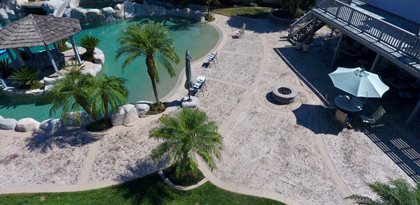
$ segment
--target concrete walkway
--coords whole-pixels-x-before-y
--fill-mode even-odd
[[[203,93],[199,93],[199,107],[205,111],[211,119],[217,122],[224,141],[224,149],[216,170],[211,171],[199,160],[200,169],[209,181],[224,189],[235,192],[279,200],[288,204],[349,204],[343,198],[353,193],[372,195],[365,184],[376,180],[387,181],[388,177],[410,178],[396,165],[362,132],[351,130],[338,130],[318,96],[294,70],[305,69],[313,76],[323,79],[316,69],[325,69],[323,57],[316,56],[322,52],[315,49],[308,54],[303,54],[290,47],[289,43],[279,38],[287,34],[284,26],[272,24],[268,21],[237,17],[229,18],[217,15],[216,21],[211,23],[222,33],[222,38],[215,50],[218,54],[218,62],[209,68],[201,68],[202,59],[193,63],[193,77],[204,75],[208,77],[207,86]],[[88,133],[76,132],[50,138],[19,133],[0,131],[0,189],[0,193],[48,192],[77,191],[103,187],[119,183],[155,172],[165,165],[151,161],[149,155],[151,150],[160,143],[148,137],[148,130],[156,125],[156,121],[160,115],[140,119],[128,127],[120,126],[103,133],[93,135]],[[269,94],[271,87],[280,82],[292,84],[299,91],[299,95],[294,103],[281,106],[270,103]],[[177,88],[165,99],[169,101],[179,99],[185,95],[182,73]],[[232,35],[244,22],[248,25],[243,39],[233,39]],[[313,83],[321,83],[330,86],[326,80]],[[284,61],[293,61],[292,67]],[[166,112],[171,113],[174,108]]]

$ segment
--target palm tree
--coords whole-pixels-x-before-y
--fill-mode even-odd
[[[92,103],[95,107],[91,110],[94,110],[96,114],[100,116],[102,112],[105,119],[109,119],[110,111],[115,112],[117,108],[121,105],[125,103],[125,101],[128,96],[128,91],[124,85],[125,79],[117,77],[112,77],[114,76],[109,77],[105,75],[100,75],[94,82],[91,93],[92,101],[98,103]]]
[[[87,35],[80,38],[80,44],[84,49],[85,47],[86,51],[82,56],[83,59],[89,61],[94,61],[94,52],[95,48],[99,45],[100,41],[98,38],[92,35]]]
[[[90,117],[97,120],[104,115],[105,120],[109,118],[110,111],[114,112],[120,105],[124,103],[128,95],[128,91],[124,86],[124,79],[116,77],[109,77],[102,75],[96,78],[88,74],[84,74],[73,68],[63,79],[59,80],[51,91],[52,105],[50,112],[50,115],[55,114],[61,107],[62,113],[62,118],[66,121],[68,112],[81,111],[82,108]]]
[[[119,39],[120,47],[117,52],[117,59],[123,55],[127,56],[123,64],[123,68],[130,64],[140,56],[146,56],[146,61],[147,71],[151,81],[156,102],[159,107],[160,104],[156,84],[159,83],[159,74],[156,62],[156,60],[162,64],[171,77],[175,77],[175,72],[172,66],[172,63],[179,63],[179,58],[174,49],[173,40],[168,37],[168,29],[161,24],[149,22],[142,24],[134,24],[129,26]]]
[[[66,77],[58,81],[53,88],[50,93],[52,101],[52,106],[50,110],[50,115],[55,114],[61,107],[62,113],[62,118],[65,120],[68,113],[81,110],[81,107],[85,112],[91,116],[93,113],[91,108],[90,92],[93,84],[94,77],[90,75],[85,75],[80,72],[80,70],[72,69],[66,76]]]
[[[152,151],[152,157],[155,159],[162,159],[162,157],[167,156],[171,164],[175,165],[176,177],[192,175],[196,176],[198,169],[194,154],[198,154],[208,164],[210,168],[215,168],[216,165],[213,157],[220,158],[222,146],[222,139],[217,130],[217,126],[214,121],[210,121],[204,112],[197,109],[184,108],[179,112],[178,112],[173,116],[162,116],[160,119],[160,127],[155,128],[150,131],[150,137],[163,140],[165,141]]]
[[[376,182],[369,184],[369,188],[379,196],[379,200],[374,200],[368,197],[359,195],[353,195],[346,198],[348,199],[353,199],[357,204],[370,205],[420,205],[420,183],[417,183],[415,187],[410,184],[406,181],[401,179],[390,180],[390,184],[380,183],[382,182]]]

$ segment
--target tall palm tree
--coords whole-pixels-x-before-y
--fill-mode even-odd
[[[55,114],[61,107],[62,113],[62,118],[66,120],[68,112],[81,111],[80,107],[88,114],[91,116],[93,114],[91,105],[90,94],[91,88],[93,84],[94,77],[90,75],[86,75],[82,74],[79,70],[73,69],[66,75],[66,77],[58,81],[50,92],[52,100],[52,106],[50,110],[50,115]]]
[[[420,183],[417,183],[415,187],[410,184],[406,181],[402,179],[394,179],[396,180],[391,180],[389,184],[379,182],[375,182],[371,184],[369,184],[369,188],[379,196],[379,200],[375,200],[365,196],[357,195],[353,195],[346,198],[348,199],[353,199],[357,204],[370,205],[420,205]]]
[[[134,24],[129,26],[126,31],[124,31],[119,39],[120,47],[117,52],[117,59],[123,55],[127,56],[123,64],[123,68],[130,64],[140,56],[146,56],[146,61],[147,71],[151,81],[157,106],[160,102],[157,90],[157,83],[159,83],[159,74],[156,62],[156,60],[162,64],[171,77],[175,77],[175,72],[172,66],[172,63],[179,63],[179,58],[174,49],[173,40],[169,38],[168,29],[163,24],[148,22],[141,24]]]
[[[125,79],[113,76],[109,77],[105,75],[99,75],[95,81],[90,94],[92,98],[93,104],[94,108],[92,109],[95,111],[95,115],[99,116],[103,115],[105,119],[109,119],[110,111],[115,112],[117,108],[121,105],[125,103],[125,101],[128,96],[128,91],[124,85]]]
[[[169,160],[175,167],[176,175],[177,177],[197,174],[198,168],[194,154],[197,154],[202,157],[205,162],[213,169],[216,165],[213,157],[220,158],[222,146],[222,139],[217,130],[217,126],[214,121],[210,121],[204,112],[197,109],[184,108],[179,112],[178,112],[173,116],[162,116],[160,119],[160,127],[155,128],[150,131],[150,137],[163,140],[165,141],[152,151],[152,157],[155,159],[160,159],[165,156],[167,156]]]

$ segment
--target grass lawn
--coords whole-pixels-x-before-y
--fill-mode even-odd
[[[227,16],[244,16],[254,18],[258,18],[263,19],[267,18],[268,15],[272,8],[268,7],[236,7],[234,8],[227,8],[215,9],[211,11],[214,13],[215,13]]]
[[[156,173],[148,176],[119,185],[106,188],[82,192],[60,193],[15,194],[7,195],[0,195],[0,204],[15,205],[34,205],[38,204],[49,205],[114,205],[151,204],[155,205],[159,204],[180,205],[219,205],[223,204],[230,205],[239,205],[250,204],[254,205],[283,204],[271,200],[248,196],[233,193],[225,191],[216,187],[210,183],[207,183],[198,188],[191,191],[179,191],[171,188],[164,183]]]

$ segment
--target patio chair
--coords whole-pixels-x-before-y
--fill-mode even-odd
[[[344,127],[349,127],[350,125],[350,119],[348,115],[348,114],[345,113],[338,109],[337,109],[335,113],[335,119]]]
[[[217,60],[217,54],[219,53],[215,52],[217,53],[212,53],[207,56],[207,60],[206,64],[207,64],[209,68],[213,62],[214,65]]]
[[[361,118],[364,123],[371,124],[376,124],[383,116],[386,112],[384,108],[381,105],[370,117],[363,115],[361,115]]]

